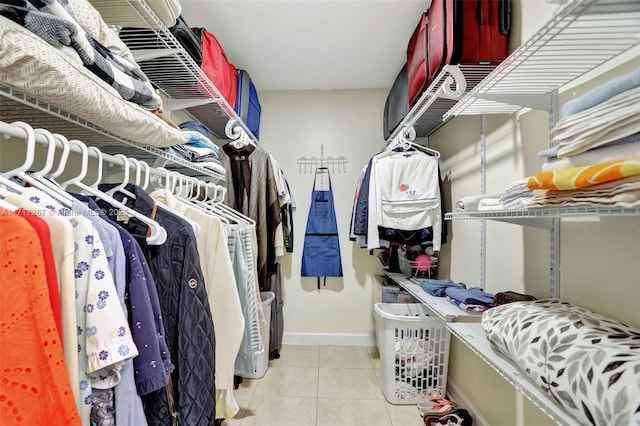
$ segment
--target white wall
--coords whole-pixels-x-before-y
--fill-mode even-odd
[[[294,214],[295,252],[286,255],[282,261],[285,343],[332,344],[374,344],[373,338],[374,324],[372,315],[374,275],[381,272],[379,261],[365,250],[356,247],[349,239],[349,226],[356,184],[360,172],[371,156],[385,144],[382,135],[382,116],[387,90],[347,90],[341,91],[260,92],[262,111],[260,144],[277,159],[289,182],[298,207]],[[324,145],[324,157],[347,157],[346,173],[331,173],[339,232],[344,278],[327,278],[327,285],[318,292],[316,278],[300,277],[303,241],[314,176],[308,168],[307,173],[300,173],[297,158],[320,157],[320,145]]]

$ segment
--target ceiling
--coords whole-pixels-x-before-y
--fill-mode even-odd
[[[229,0],[222,1],[198,0],[181,0],[183,18],[191,27],[203,27],[214,34],[223,47],[230,62],[248,72],[259,91],[286,90],[321,90],[389,88],[404,63],[407,43],[422,13],[431,1],[427,0]]]

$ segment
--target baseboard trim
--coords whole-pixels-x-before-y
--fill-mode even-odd
[[[472,415],[474,421],[474,425],[481,426],[490,426],[487,420],[482,416],[477,408],[460,389],[456,384],[449,379],[447,383],[447,391],[448,395],[452,400],[456,402],[459,407],[467,409]]]
[[[360,333],[309,333],[283,332],[283,344],[296,345],[324,345],[347,346],[376,346],[374,334]]]

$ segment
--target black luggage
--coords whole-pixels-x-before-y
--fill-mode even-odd
[[[405,117],[409,111],[408,92],[407,68],[406,63],[398,74],[385,103],[383,122],[384,140],[388,139],[389,137]]]
[[[199,67],[202,62],[202,52],[201,48],[202,44],[200,39],[199,39],[185,22],[181,16],[179,16],[175,25],[169,29],[174,36],[196,63]]]

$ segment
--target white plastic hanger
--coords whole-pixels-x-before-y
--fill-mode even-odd
[[[410,150],[412,148],[423,152],[429,155],[434,156],[437,158],[440,158],[440,153],[435,150],[416,143],[414,141],[416,134],[415,128],[412,125],[411,127],[404,129],[396,135],[392,141],[388,146],[386,150],[388,151],[399,147],[406,151]]]
[[[4,177],[8,179],[12,176],[18,178],[32,186],[57,200],[66,207],[70,208],[72,204],[72,200],[61,188],[57,188],[53,182],[47,182],[43,179],[38,179],[27,173],[33,165],[35,156],[36,134],[33,128],[26,123],[17,121],[11,124],[27,132],[25,140],[27,145],[26,149],[25,162],[20,166],[5,174]],[[40,129],[39,132],[45,135],[52,144],[53,139],[50,133]],[[45,168],[50,166],[48,158],[45,164]],[[53,149],[49,148],[47,152],[51,153]]]
[[[129,184],[130,169],[131,165],[129,158],[122,154],[115,154],[114,156],[122,161],[124,176],[121,183],[104,192],[108,195],[112,197],[118,192],[119,192],[133,199],[136,199],[136,195],[124,188]]]
[[[232,140],[230,143],[234,148],[239,149],[247,145],[255,145],[253,141],[249,136],[245,130],[239,125],[237,119],[230,119],[227,123],[225,127],[225,134]]]
[[[56,134],[52,134],[48,131],[44,129],[35,129],[35,133],[44,136],[48,142],[48,152],[45,166],[40,171],[36,171],[30,174],[33,178],[41,184],[36,187],[43,190],[70,209],[73,203],[73,198],[55,181],[53,176],[50,172],[54,162],[55,152],[60,141],[63,150],[55,177],[60,176],[65,169],[71,148],[67,139],[60,135]]]
[[[151,230],[151,236],[147,237],[147,243],[151,245],[161,245],[167,240],[167,232],[159,223],[152,219],[139,213],[105,193],[87,185],[82,182],[87,173],[88,167],[88,149],[86,145],[80,141],[71,139],[70,144],[77,146],[81,149],[82,155],[81,171],[78,176],[63,183],[62,186],[65,187],[72,184],[80,188],[87,193],[105,201],[115,208],[119,209],[125,214],[131,217],[134,217],[149,226]],[[103,161],[101,154],[98,158],[99,163]]]
[[[239,212],[224,204],[223,202],[226,196],[227,189],[221,186],[211,183],[207,184],[207,189],[211,187],[214,195],[203,203],[205,204],[217,214],[230,219],[239,224],[250,226],[255,225],[255,221],[247,216]]]
[[[142,160],[138,161],[144,170],[145,176],[144,182],[142,183],[141,188],[146,191],[149,186],[151,175],[150,168],[149,164]]]
[[[187,222],[191,227],[195,235],[198,236],[202,231],[202,226],[198,223],[192,219],[187,217],[183,214],[162,203],[160,203],[165,210],[178,216]],[[169,182],[169,177],[171,172],[167,170],[162,168],[161,170],[165,173],[164,177],[166,178],[164,192],[165,190],[165,195],[170,192],[168,188]],[[149,178],[146,182],[148,183]]]

